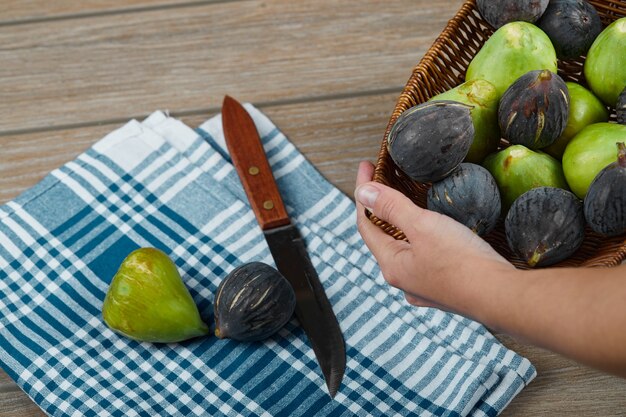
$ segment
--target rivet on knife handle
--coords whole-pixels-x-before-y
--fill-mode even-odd
[[[260,140],[258,141],[238,141],[234,144],[227,140],[227,146],[234,165],[240,176],[245,176],[247,180],[242,183],[261,229],[265,230],[284,225],[291,224],[277,187],[269,164]],[[254,125],[238,122],[241,118],[249,116],[236,100],[229,96],[225,96],[223,106],[228,107],[232,111],[222,112],[224,130],[228,129],[228,135],[232,138],[244,138],[253,135],[259,136]],[[232,146],[238,146],[235,153],[231,148]],[[230,117],[230,120],[223,120]]]

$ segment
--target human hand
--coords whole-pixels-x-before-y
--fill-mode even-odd
[[[548,349],[602,370],[626,377],[626,333],[622,331],[626,325],[624,302],[626,298],[626,264],[611,268],[541,268],[529,271],[518,270],[469,229],[449,217],[418,207],[407,197],[392,188],[371,181],[374,168],[368,161],[359,165],[355,194],[357,202],[357,224],[362,237],[378,262],[384,277],[389,284],[404,291],[407,299],[412,305],[433,307],[461,314],[478,321],[499,332],[509,334],[521,341]],[[377,217],[399,227],[408,238],[408,242],[396,240],[371,222],[365,215],[365,206]]]
[[[463,288],[479,285],[475,281],[481,274],[464,274],[470,268],[475,268],[479,271],[483,270],[514,269],[513,265],[500,256],[492,247],[468,228],[449,217],[417,206],[407,197],[398,191],[379,183],[371,182],[374,168],[370,162],[362,162],[359,166],[355,194],[357,205],[357,221],[358,229],[368,247],[378,262],[384,277],[389,284],[404,291],[408,302],[418,306],[429,306],[461,313],[467,312],[463,297]],[[394,239],[371,222],[365,215],[364,208],[372,212],[375,216],[394,225],[403,231],[409,242]]]

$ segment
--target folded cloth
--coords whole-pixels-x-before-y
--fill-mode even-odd
[[[0,209],[0,365],[48,415],[79,415],[168,415],[414,415],[433,416],[498,415],[536,374],[529,361],[503,346],[480,324],[440,310],[408,306],[399,291],[388,286],[355,229],[355,204],[321,176],[265,115],[250,105],[246,105],[257,125],[287,209],[301,233],[344,334],[347,354],[346,373],[335,399],[329,397],[321,371],[308,340],[295,318],[276,334],[264,342],[241,343],[209,336],[175,344],[136,343],[113,332],[102,321],[101,308],[108,286],[123,258],[135,248],[150,246],[164,250],[174,262],[207,324],[213,321],[212,303],[216,288],[227,273],[240,264],[254,260],[274,264],[224,145],[219,115],[194,130],[158,111],[142,122],[132,121],[102,139],[79,157],[49,174],[43,181]]]

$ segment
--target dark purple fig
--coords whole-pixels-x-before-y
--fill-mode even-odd
[[[477,7],[482,17],[492,26],[497,29],[507,23],[515,21],[523,21],[531,23],[536,22],[542,15],[548,6],[549,0],[477,0]]]
[[[457,102],[444,100],[437,100],[424,103],[410,108],[400,115],[392,127],[388,137],[387,148],[392,159],[398,167],[413,180],[421,182],[432,182],[441,180],[453,171],[465,158],[473,141],[474,133],[473,121],[470,113],[472,106]]]
[[[495,180],[485,168],[471,163],[462,163],[455,171],[443,180],[433,183],[427,195],[427,205],[429,209],[448,216],[463,224],[480,236],[489,233],[495,226],[500,215],[501,205],[500,195]]]
[[[275,268],[260,262],[250,262],[234,269],[220,284],[217,290],[214,305],[216,326],[215,333],[219,338],[229,338],[243,342],[263,340],[275,333],[286,324],[293,314],[296,302],[294,290],[289,282]]]
[[[601,171],[595,178],[591,184],[585,197],[584,204],[584,212],[587,222],[592,230],[606,236],[615,236],[626,233],[626,146],[621,141],[618,145],[618,157],[617,161],[610,164]]]
[[[465,160],[466,162],[475,163],[481,163],[485,157],[497,149],[501,137],[499,129],[497,112],[498,108],[499,98],[496,88],[492,84],[485,80],[481,79],[475,79],[461,84],[432,98],[431,101],[440,100],[449,100],[464,103],[473,107],[470,112],[473,120],[475,132],[473,141]]]
[[[548,70],[535,70],[527,73],[514,82],[506,91],[501,99],[498,111],[499,123],[503,137],[513,144],[523,145],[530,149],[539,149],[551,145],[563,132],[567,124],[569,113],[569,93],[565,82],[556,74]]]
[[[560,59],[572,59],[586,54],[596,37],[602,32],[603,26],[600,18],[595,8],[585,0],[550,0],[549,5],[537,24],[550,38]]]
[[[618,101],[616,107],[617,119],[618,123],[626,125],[626,88],[624,88],[618,99]]]
[[[505,230],[508,244],[511,249],[515,253],[531,267],[552,265],[570,257],[583,243],[585,222],[582,203],[573,193],[559,188],[547,187],[537,187],[523,194],[513,203],[505,219]]]

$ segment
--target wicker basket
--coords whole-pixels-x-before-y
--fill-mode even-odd
[[[388,153],[386,145],[388,135],[393,124],[403,111],[462,83],[469,63],[494,30],[480,17],[475,5],[475,0],[470,0],[465,2],[415,68],[397,102],[387,127],[381,146],[374,174],[374,181],[390,186],[400,191],[421,207],[426,207],[426,195],[429,185],[412,181],[396,167]],[[626,235],[610,238],[600,236],[587,228],[585,240],[577,252],[569,258],[554,266],[614,266],[622,262],[626,257]],[[527,268],[526,264],[514,255],[507,246],[502,220],[494,230],[484,238],[501,254],[519,268]],[[590,1],[598,11],[605,25],[621,17],[626,16],[626,0],[606,1]],[[574,81],[586,85],[582,72],[583,58],[570,61],[559,61],[559,74],[567,81]],[[389,223],[370,215],[370,220],[387,233],[398,239],[407,240],[403,232]],[[500,148],[508,146],[505,141],[501,141]],[[611,119],[615,120],[615,114],[611,114]]]

